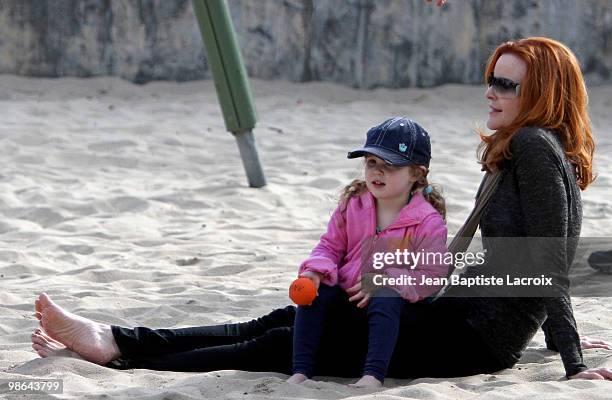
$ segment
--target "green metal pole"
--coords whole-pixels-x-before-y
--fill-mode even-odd
[[[228,6],[225,0],[192,0],[193,5],[205,46],[207,61],[211,69],[216,90],[227,130],[233,133],[236,138],[245,170],[251,187],[260,187],[265,186],[266,182],[258,156],[254,136],[251,130],[255,127],[257,116],[253,104],[248,79],[232,23]]]

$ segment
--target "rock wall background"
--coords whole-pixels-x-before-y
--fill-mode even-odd
[[[362,88],[387,87],[430,86],[446,83],[480,83],[486,58],[497,44],[509,39],[534,35],[548,36],[563,41],[573,49],[580,59],[589,84],[612,83],[612,0],[451,0],[442,10],[421,0],[228,0],[249,75],[256,78],[298,81],[320,80],[331,81]],[[194,12],[190,0],[1,0],[0,5],[0,72],[32,76],[78,76],[114,75],[139,83],[161,79],[184,81],[210,77]]]

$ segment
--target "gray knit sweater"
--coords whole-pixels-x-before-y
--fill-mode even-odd
[[[561,140],[554,132],[532,127],[524,127],[514,136],[511,143],[512,158],[504,163],[499,184],[481,217],[480,226],[484,244],[487,237],[540,237],[577,238],[580,234],[582,218],[582,207],[580,191],[576,181],[575,170],[565,155]],[[567,376],[571,376],[587,368],[583,363],[579,337],[570,301],[568,271],[575,255],[577,240],[569,240],[560,248],[556,248],[554,252],[538,251],[531,261],[554,276],[559,295],[554,297],[510,298],[496,298],[472,297],[468,300],[471,312],[468,320],[481,334],[483,339],[506,365],[512,365],[517,362],[530,340],[541,326],[544,330],[548,349],[560,352]],[[487,256],[486,263],[492,268],[504,264],[504,259]],[[465,271],[468,275],[482,272],[478,270]]]

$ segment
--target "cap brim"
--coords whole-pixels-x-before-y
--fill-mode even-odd
[[[406,158],[392,152],[379,147],[363,147],[363,148],[352,151],[348,153],[347,158],[351,159],[365,156],[369,154],[376,156],[382,159],[389,164],[397,166],[404,166],[412,164],[412,162]]]

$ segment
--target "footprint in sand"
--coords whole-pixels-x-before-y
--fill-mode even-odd
[[[149,207],[149,203],[146,201],[138,198],[127,196],[112,198],[109,202],[115,211],[122,213],[125,212],[133,212],[138,213],[147,210]]]
[[[178,266],[189,266],[198,264],[201,260],[197,257],[192,257],[194,258],[182,259],[176,260],[175,263]]]
[[[129,280],[146,280],[148,279],[147,275],[140,271],[125,271],[104,269],[100,267],[99,269],[90,270],[74,276],[74,278],[85,282],[104,283],[111,283],[116,281]]]
[[[86,147],[91,151],[110,152],[114,152],[121,149],[128,147],[134,147],[138,145],[137,143],[129,140],[119,140],[121,141],[116,141],[100,142],[91,144]]]
[[[39,155],[35,156],[29,155],[23,155],[15,157],[12,161],[13,163],[18,164],[24,164],[41,165],[46,163],[46,161],[44,157]]]
[[[59,245],[56,249],[69,253],[76,253],[82,255],[88,255],[94,253],[94,248],[90,246],[86,245]]]
[[[4,212],[5,215],[9,217],[31,221],[39,225],[44,228],[50,227],[66,220],[66,218],[60,214],[47,207],[26,207],[24,208],[14,208]]]
[[[235,275],[255,268],[251,265],[239,265],[224,265],[204,270],[199,274],[205,276],[222,276]]]
[[[8,232],[16,230],[17,228],[12,225],[2,222],[0,222],[0,235],[4,234]]]
[[[201,201],[189,199],[188,197],[184,197],[178,194],[169,194],[171,195],[158,196],[150,199],[152,200],[174,205],[181,209],[189,210],[192,209],[207,209],[213,207],[209,204]]]
[[[23,133],[10,139],[11,141],[16,144],[23,146],[30,146],[34,147],[47,145],[48,143],[52,141],[52,138],[47,135],[41,133],[35,134],[27,134]]]
[[[335,178],[328,178],[324,177],[322,178],[314,179],[306,185],[325,190],[331,190],[340,188],[344,183]]]

